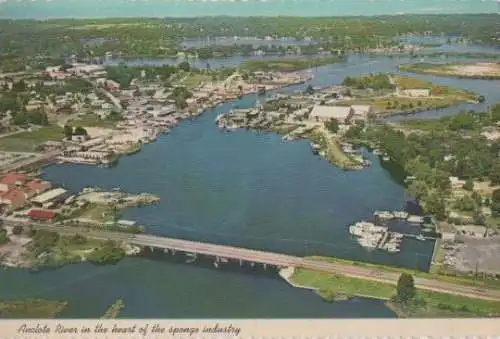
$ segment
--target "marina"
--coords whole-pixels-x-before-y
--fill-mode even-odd
[[[419,241],[434,240],[439,238],[439,233],[438,235],[428,223],[423,227],[424,217],[412,215],[405,211],[374,211],[374,222],[365,221],[361,221],[349,226],[349,233],[356,237],[359,245],[370,250],[379,249],[392,253],[397,253],[401,251],[401,245],[404,238],[411,238]],[[395,231],[392,229],[397,227],[397,222],[402,222],[408,227],[413,227],[417,223],[422,225],[422,233],[415,234],[408,231]],[[429,233],[432,235],[423,235]],[[392,225],[389,221],[393,221]]]

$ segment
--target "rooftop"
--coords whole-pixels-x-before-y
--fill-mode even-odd
[[[8,173],[2,180],[1,183],[5,184],[6,185],[14,185],[18,182],[24,183],[26,180],[26,179],[25,175],[19,173],[11,172],[12,173]]]
[[[67,193],[67,190],[66,190],[62,188],[58,188],[54,189],[39,195],[32,199],[32,202],[38,203],[42,204],[50,201],[51,200],[61,196]]]
[[[351,107],[345,106],[328,106],[316,105],[311,112],[310,117],[312,118],[316,117],[323,118],[327,118],[344,119],[348,117],[351,111]]]

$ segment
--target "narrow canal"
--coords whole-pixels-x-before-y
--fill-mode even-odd
[[[127,210],[124,216],[146,226],[149,233],[261,249],[298,255],[328,255],[426,269],[429,263],[433,244],[410,239],[403,242],[402,251],[396,255],[362,249],[348,234],[347,227],[352,222],[370,217],[375,210],[401,210],[404,205],[404,190],[376,160],[371,168],[357,172],[344,172],[311,154],[307,141],[283,142],[277,134],[242,131],[225,134],[215,128],[214,119],[217,114],[228,111],[232,106],[246,107],[254,105],[255,96],[247,96],[233,103],[224,104],[208,111],[196,120],[186,121],[136,155],[122,158],[116,168],[104,168],[76,165],[57,165],[44,169],[44,177],[73,191],[96,185],[108,189],[119,187],[130,192],[150,192],[162,197],[159,205]],[[106,306],[118,298],[124,299],[126,306],[123,316],[136,317],[387,317],[395,315],[380,302],[362,299],[330,304],[326,303],[313,293],[292,288],[272,274],[235,270],[223,270],[153,258],[130,258],[114,266],[97,267],[85,264],[66,267],[55,271],[44,271],[34,274],[24,270],[10,269],[0,271],[1,286],[0,298],[40,297],[66,299],[71,305],[65,317],[95,317],[104,312]],[[409,61],[404,59],[374,58],[354,56],[347,63],[317,68],[312,85],[321,86],[341,82],[345,76],[382,72],[395,72],[397,64]],[[428,77],[422,77],[438,83],[469,89],[485,95],[489,103],[500,101],[499,82]],[[459,109],[422,113],[426,117],[452,113]],[[486,103],[472,107],[478,110],[487,107]],[[304,85],[286,89],[295,91]]]

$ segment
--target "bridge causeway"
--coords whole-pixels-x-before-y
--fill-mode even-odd
[[[204,255],[221,259],[232,260],[254,264],[258,263],[282,268],[286,267],[308,269],[338,275],[396,285],[401,272],[379,269],[374,267],[352,264],[330,260],[318,260],[258,250],[186,240],[143,234],[135,235],[123,233],[85,230],[75,227],[45,225],[41,224],[31,224],[32,229],[50,231],[59,233],[63,235],[71,235],[80,234],[91,238],[121,242],[142,247],[156,248],[166,251],[183,252],[189,255]],[[500,289],[479,285],[455,283],[418,275],[414,277],[416,287],[419,289],[456,295],[478,299],[500,301]]]

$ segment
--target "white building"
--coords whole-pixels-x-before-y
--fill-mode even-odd
[[[339,122],[344,124],[349,122],[352,117],[354,112],[352,108],[348,106],[326,106],[316,105],[312,110],[309,116],[309,120],[319,122],[324,122],[328,121],[332,119],[337,119]]]
[[[65,189],[61,188],[58,188],[51,190],[41,194],[31,199],[32,204],[43,206],[49,203],[51,203],[64,200],[68,192]]]

